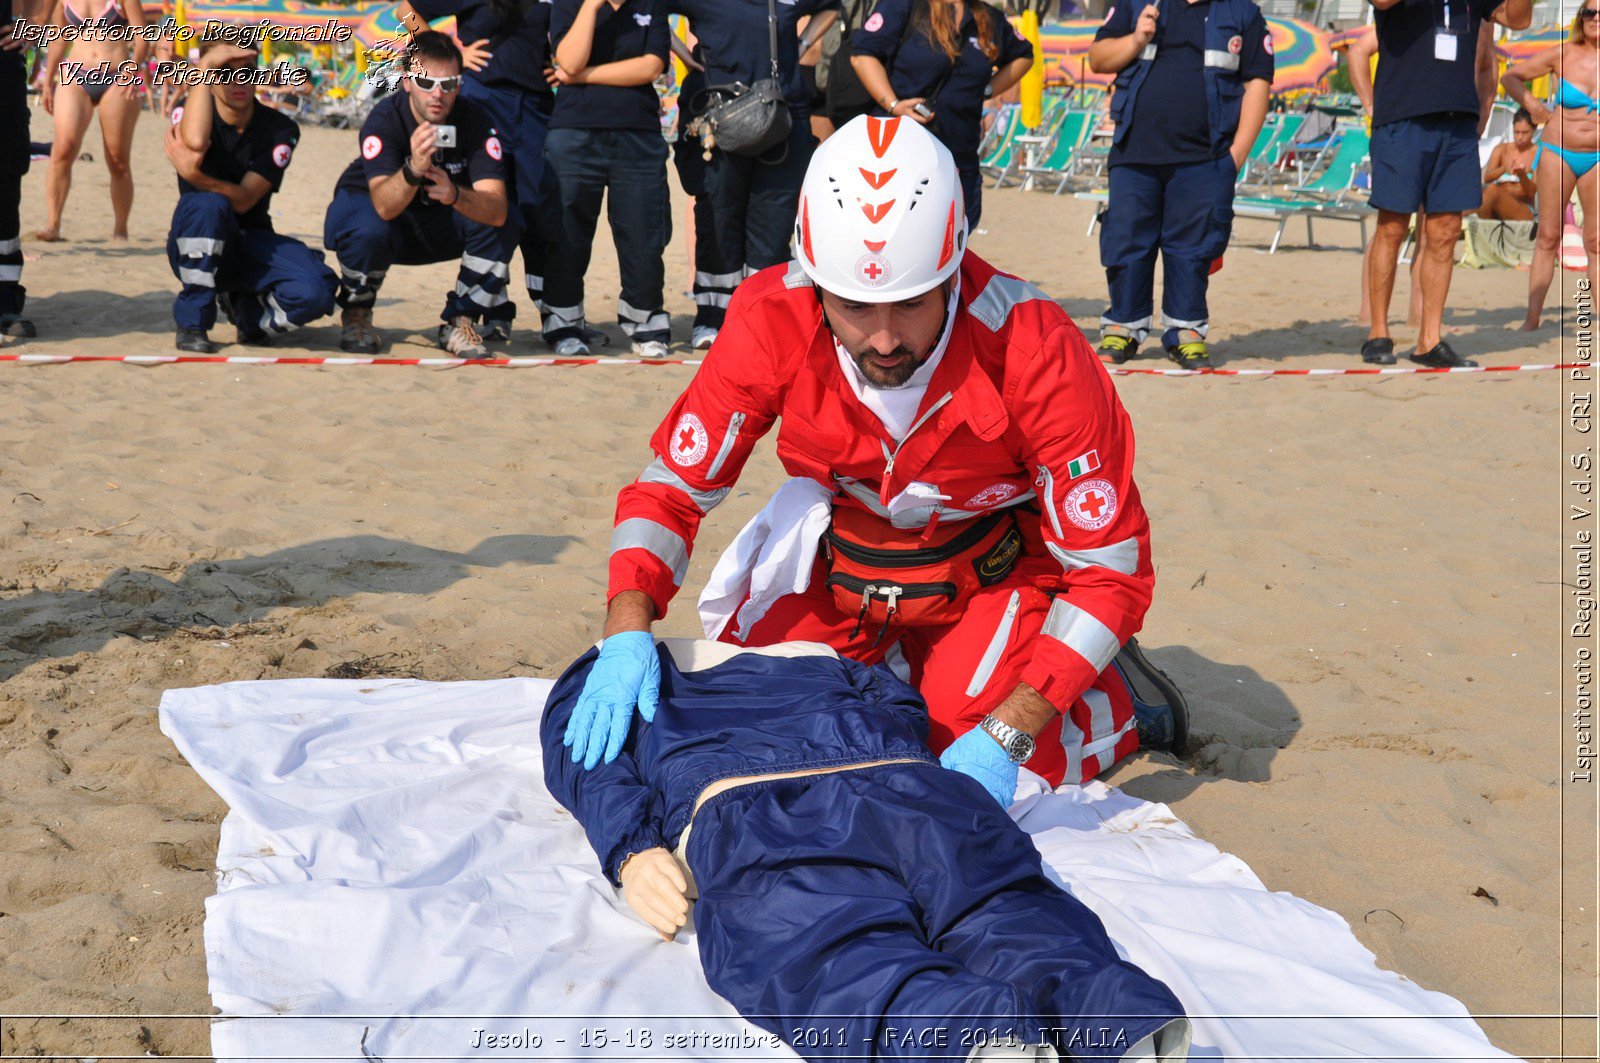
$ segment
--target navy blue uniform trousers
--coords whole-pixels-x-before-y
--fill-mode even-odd
[[[244,336],[281,335],[333,312],[337,279],[320,254],[299,241],[266,229],[242,228],[229,200],[219,193],[189,192],[181,194],[173,215],[166,248],[170,265],[182,286],[173,306],[174,321],[182,329],[209,330],[216,320],[216,295],[218,291],[232,293],[234,322]]]
[[[669,341],[669,318],[664,309],[664,252],[671,235],[671,212],[666,174],[668,147],[658,131],[559,128],[549,133],[547,167],[552,174],[555,193],[545,208],[551,219],[550,257],[561,266],[546,280],[543,337],[552,345],[567,337],[580,337],[584,322],[584,286],[603,198],[606,206],[620,270],[619,324],[630,341]]]
[[[0,315],[21,315],[26,293],[21,284],[23,261],[20,238],[20,205],[22,181],[30,166],[29,124],[30,114],[26,97],[25,73],[19,52],[0,55]]]
[[[966,1058],[973,1047],[1014,1034],[1029,1044],[1049,1039],[1066,1055],[1083,1053],[1086,1045],[1121,1043],[1095,1052],[1116,1056],[1184,1012],[1167,986],[1120,958],[1096,914],[1046,878],[1034,843],[973,779],[932,765],[899,764],[739,786],[709,799],[694,818],[686,855],[700,895],[694,912],[701,956],[710,985],[757,1025],[781,1037],[806,1058]]]
[[[787,143],[758,158],[730,155],[719,150],[700,168],[698,157],[679,160],[680,177],[689,169],[700,192],[690,188],[690,179],[685,179],[685,190],[695,197],[695,325],[720,329],[732,291],[744,278],[762,268],[788,261],[802,182],[816,144],[805,115],[796,117]],[[700,141],[684,137],[678,151],[699,152]]]
[[[340,306],[372,307],[388,269],[392,264],[417,265],[461,259],[456,288],[447,295],[441,319],[448,322],[461,315],[477,320],[506,303],[510,260],[517,248],[522,225],[515,211],[508,214],[505,225],[496,227],[473,221],[452,208],[411,206],[389,222],[379,217],[367,193],[346,189],[337,191],[325,215],[324,244],[338,258],[341,274]]]
[[[1110,168],[1108,202],[1100,233],[1101,260],[1107,276],[1111,303],[1100,325],[1121,327],[1142,342],[1152,327],[1155,260],[1159,250],[1163,265],[1163,344],[1176,346],[1178,329],[1191,329],[1204,336],[1208,328],[1207,292],[1210,264],[1226,250],[1232,227],[1235,172],[1231,155],[1225,151],[1219,159],[1206,162],[1167,165],[1119,164]]]
[[[470,76],[463,79],[461,95],[480,107],[489,117],[507,152],[504,161],[510,171],[507,187],[512,209],[521,222],[520,243],[524,273],[524,284],[530,303],[538,309],[543,299],[545,262],[547,253],[547,233],[540,223],[540,207],[551,185],[545,172],[545,153],[553,94],[535,93],[510,85],[485,85]],[[516,304],[508,300],[485,314],[485,320],[512,322],[516,316]]]

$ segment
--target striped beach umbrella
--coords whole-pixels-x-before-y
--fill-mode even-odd
[[[1566,27],[1553,27],[1534,32],[1518,34],[1515,38],[1500,41],[1497,45],[1497,53],[1508,62],[1518,62],[1562,43],[1567,39],[1568,31]]]
[[[1300,20],[1266,18],[1273,40],[1275,71],[1272,89],[1275,95],[1315,89],[1334,68],[1336,61],[1329,44],[1329,35]],[[1088,50],[1101,23],[1097,20],[1072,20],[1041,27],[1040,44],[1044,59],[1044,75],[1048,84],[1105,85],[1113,80],[1112,76],[1094,74],[1088,67]]]

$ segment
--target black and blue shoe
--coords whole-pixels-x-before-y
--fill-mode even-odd
[[[1145,656],[1135,638],[1130,637],[1112,661],[1128,686],[1133,699],[1135,722],[1142,749],[1182,755],[1188,743],[1189,733],[1189,715],[1185,698],[1169,677]]]

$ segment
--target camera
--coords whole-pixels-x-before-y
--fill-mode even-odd
[[[435,143],[438,148],[455,148],[457,144],[457,128],[453,125],[436,125],[435,130]]]
[[[914,112],[922,117],[931,119],[934,115],[933,111],[927,107],[925,103],[918,102],[913,108]]]

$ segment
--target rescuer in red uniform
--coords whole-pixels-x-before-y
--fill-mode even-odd
[[[802,189],[790,263],[760,271],[739,286],[708,359],[651,439],[656,460],[619,494],[611,551],[605,642],[565,736],[574,758],[591,765],[616,755],[636,709],[652,719],[661,682],[649,630],[679,589],[700,521],[731,490],[755,444],[781,417],[776,454],[791,476],[812,479],[832,492],[832,516],[806,590],[779,598],[740,640],[728,625],[720,637],[751,646],[794,640],[823,642],[853,659],[896,666],[927,699],[932,722],[930,744],[946,766],[970,774],[1007,806],[1023,763],[1053,784],[1087,781],[1141,745],[1180,749],[1186,724],[1179,696],[1137,708],[1125,677],[1130,667],[1152,671],[1130,640],[1142,623],[1154,590],[1148,521],[1132,476],[1135,440],[1110,379],[1076,325],[1050,297],[970,253],[960,185],[950,154],[917,123],[864,116],[848,124],[817,149]]]

